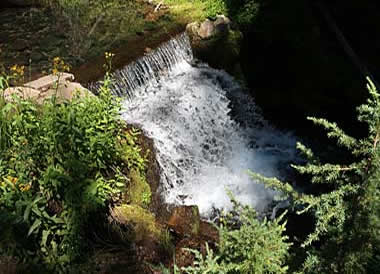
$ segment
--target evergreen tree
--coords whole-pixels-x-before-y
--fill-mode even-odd
[[[329,191],[312,194],[298,193],[291,184],[282,182],[275,178],[267,178],[252,172],[253,177],[263,182],[268,186],[280,190],[286,197],[291,199],[293,207],[300,214],[308,212],[315,216],[315,229],[302,244],[307,253],[307,258],[302,267],[301,273],[380,273],[379,247],[380,243],[380,150],[379,146],[380,136],[380,95],[368,77],[368,88],[370,95],[367,103],[358,108],[358,120],[368,125],[368,137],[359,140],[348,135],[335,124],[323,119],[307,118],[328,131],[327,136],[336,140],[338,146],[345,148],[351,153],[352,159],[348,164],[324,163],[311,150],[298,142],[297,147],[307,158],[307,164],[302,166],[293,166],[300,174],[309,175],[313,184],[325,185]]]

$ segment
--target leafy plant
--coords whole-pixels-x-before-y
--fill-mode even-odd
[[[205,6],[206,16],[209,17],[215,17],[216,15],[227,14],[227,8],[224,0],[216,0],[212,1],[206,0],[201,0],[204,2]]]
[[[220,242],[218,251],[216,254],[206,246],[207,253],[205,258],[199,251],[191,250],[195,255],[195,259],[194,266],[187,267],[182,269],[186,273],[286,273],[287,269],[285,265],[286,260],[290,243],[286,242],[288,237],[283,235],[285,228],[285,223],[281,223],[284,215],[273,221],[269,221],[265,219],[261,221],[257,219],[256,212],[248,206],[243,206],[233,199],[235,216],[231,215],[225,216],[219,229],[220,235]]]
[[[66,272],[71,265],[88,253],[90,242],[87,232],[92,223],[105,218],[112,198],[120,197],[126,186],[128,180],[123,172],[127,173],[130,167],[143,167],[143,162],[138,145],[130,141],[130,137],[125,134],[126,126],[119,120],[120,102],[111,95],[109,84],[112,80],[107,72],[99,97],[91,96],[81,97],[77,94],[71,102],[58,103],[54,100],[47,100],[40,106],[34,102],[14,95],[11,100],[5,101],[4,96],[0,96],[0,213],[0,254],[17,257],[21,262],[43,264],[48,268],[57,272]],[[7,86],[7,77],[1,78],[2,89]]]

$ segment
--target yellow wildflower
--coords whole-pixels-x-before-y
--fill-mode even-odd
[[[55,57],[53,60],[53,62],[58,64],[60,61],[61,60],[60,57]]]
[[[25,192],[29,190],[30,190],[31,186],[30,182],[29,184],[21,184],[20,183],[19,188],[21,192]]]
[[[18,180],[19,179],[11,176],[9,176],[7,177],[8,181],[9,181],[14,184],[16,184],[16,183]]]
[[[23,66],[13,65],[10,69],[11,72],[13,72],[14,77],[21,76],[25,75],[24,74],[24,72],[25,66]]]
[[[70,66],[63,61],[60,57],[55,57],[53,60],[53,66],[52,73],[55,75],[59,74],[59,72],[68,71],[70,71]]]

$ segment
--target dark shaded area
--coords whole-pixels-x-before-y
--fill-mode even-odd
[[[11,3],[6,0],[2,0],[0,3],[0,9],[3,8],[13,8],[17,7],[17,6]]]
[[[366,127],[356,122],[356,107],[364,102],[367,97],[366,81],[357,68],[346,54],[321,14],[312,1],[295,0],[291,1],[259,0],[260,6],[259,12],[253,23],[245,31],[245,38],[242,45],[241,62],[248,84],[253,91],[258,104],[262,107],[266,117],[275,121],[278,125],[298,130],[313,136],[319,132],[305,117],[310,116],[322,117],[336,122],[350,133],[359,136],[366,134]],[[379,57],[374,53],[378,51],[380,39],[379,34],[375,30],[378,25],[375,21],[378,8],[374,1],[335,1],[326,3],[338,25],[359,57],[369,68],[374,75],[379,75],[377,66]]]

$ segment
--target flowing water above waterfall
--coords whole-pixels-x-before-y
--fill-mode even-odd
[[[251,170],[267,176],[283,177],[291,160],[295,159],[295,139],[292,135],[276,130],[262,118],[253,99],[249,97],[233,78],[223,71],[213,69],[204,64],[191,65],[192,56],[188,38],[182,35],[115,74],[116,81],[114,88],[118,94],[128,94],[124,101],[123,117],[127,122],[139,125],[149,137],[153,138],[157,151],[158,161],[161,167],[162,192],[167,202],[178,204],[197,204],[202,215],[207,216],[216,208],[220,209],[232,207],[226,190],[230,190],[239,201],[252,205],[259,211],[263,211],[272,201],[275,193],[254,182],[246,171]]]

